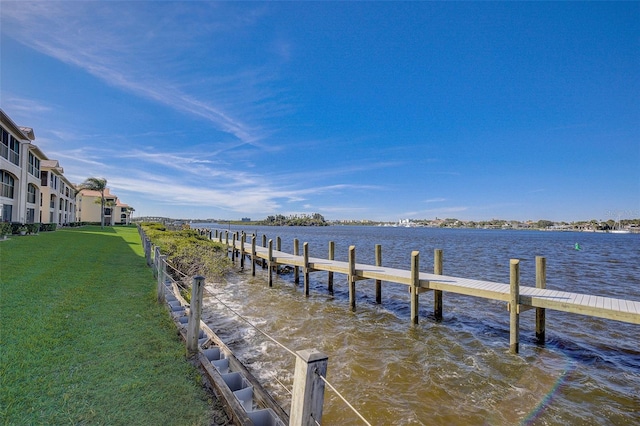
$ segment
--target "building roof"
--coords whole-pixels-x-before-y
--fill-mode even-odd
[[[36,139],[34,134],[33,129],[22,127],[17,126],[9,116],[0,108],[0,121],[12,132],[17,136],[24,141],[32,140]],[[29,130],[26,134],[22,129]]]
[[[83,189],[79,191],[79,194],[89,197],[99,197],[101,196],[100,191],[96,191],[87,189]],[[110,193],[109,188],[105,188],[104,193],[104,197],[107,198],[118,198],[115,195]]]
[[[40,164],[42,170],[43,169],[50,169],[57,172],[61,174],[64,172],[63,168],[60,166],[58,160],[42,160]]]
[[[29,127],[24,127],[20,126],[19,128],[22,132],[24,134],[31,140],[35,140],[35,135],[33,129]]]

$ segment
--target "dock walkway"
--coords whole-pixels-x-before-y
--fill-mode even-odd
[[[436,318],[442,318],[442,293],[446,292],[507,302],[507,308],[510,313],[510,351],[518,353],[518,341],[519,313],[536,308],[536,336],[544,342],[545,318],[545,309],[549,309],[636,324],[640,324],[640,301],[629,300],[546,289],[546,263],[544,258],[536,257],[536,287],[519,286],[519,260],[511,259],[511,276],[509,284],[442,275],[437,271],[442,271],[442,251],[435,250],[434,273],[419,272],[419,252],[412,252],[411,270],[407,270],[374,265],[355,263],[355,247],[349,247],[349,262],[309,257],[306,242],[302,255],[297,253],[292,254],[273,249],[273,240],[262,246],[257,245],[254,236],[248,244],[246,234],[233,233],[231,241],[229,231],[212,230],[210,237],[226,245],[234,259],[239,257],[243,268],[245,259],[250,259],[253,275],[257,263],[263,263],[269,270],[269,285],[272,285],[272,274],[281,265],[287,265],[295,268],[295,279],[297,283],[300,269],[304,276],[305,294],[309,294],[309,273],[321,271],[329,273],[329,288],[333,287],[333,273],[347,274],[351,307],[355,310],[355,281],[371,279],[376,281],[376,301],[380,301],[381,282],[407,285],[411,294],[412,321],[417,324],[418,302],[419,294],[428,291],[435,291],[434,308]],[[299,251],[296,243],[293,252]]]

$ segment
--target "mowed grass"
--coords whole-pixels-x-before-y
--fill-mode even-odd
[[[199,384],[201,375],[185,358],[185,349],[166,310],[155,302],[156,282],[145,261],[137,230],[133,227],[104,228],[86,227],[45,233],[35,236],[16,236],[0,243],[0,420],[9,425],[55,424],[154,425],[210,425],[212,413],[208,394]]]

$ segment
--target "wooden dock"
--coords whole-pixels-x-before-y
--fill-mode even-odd
[[[272,241],[263,236],[261,246],[257,245],[255,236],[249,236],[244,233],[208,229],[200,231],[226,245],[234,262],[238,259],[243,269],[246,260],[250,260],[253,276],[258,263],[268,268],[268,284],[272,287],[274,273],[283,264],[294,268],[294,280],[298,284],[300,271],[304,278],[305,295],[309,295],[309,273],[323,271],[328,273],[328,289],[333,290],[333,273],[346,274],[349,287],[349,297],[351,309],[356,309],[356,282],[360,280],[376,280],[376,302],[381,303],[382,282],[408,285],[411,302],[411,319],[414,324],[418,323],[419,294],[429,291],[434,291],[434,314],[437,319],[442,319],[442,295],[446,292],[507,302],[510,319],[510,352],[517,353],[519,349],[519,313],[536,308],[536,337],[541,343],[545,337],[545,309],[550,309],[636,324],[640,324],[640,301],[635,301],[546,289],[546,260],[542,257],[536,257],[536,287],[519,286],[519,259],[510,259],[510,283],[500,283],[442,275],[442,250],[434,250],[434,273],[419,272],[419,252],[415,251],[411,253],[411,270],[405,270],[381,266],[380,244],[376,246],[376,265],[361,264],[356,262],[354,245],[349,247],[348,262],[333,260],[333,241],[329,246],[329,259],[309,257],[308,244],[303,243],[303,254],[299,253],[299,241],[294,239],[294,254],[280,251],[280,239],[276,239],[276,250]]]

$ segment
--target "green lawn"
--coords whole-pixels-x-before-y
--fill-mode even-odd
[[[0,418],[4,424],[19,425],[45,424],[164,425],[209,425],[212,421],[212,401],[201,386],[199,373],[185,358],[185,349],[166,310],[155,302],[155,280],[145,261],[137,230],[133,227],[86,227],[60,230],[33,236],[16,236],[0,243]]]

